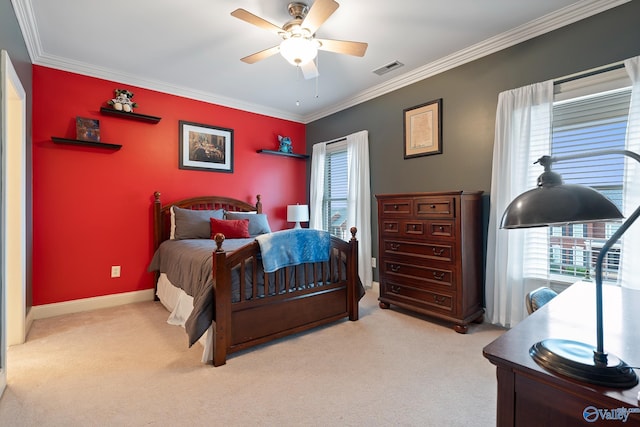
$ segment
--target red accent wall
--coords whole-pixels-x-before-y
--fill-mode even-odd
[[[298,159],[259,154],[256,149],[277,149],[277,134],[291,136],[295,152],[304,152],[306,127],[302,124],[118,83],[38,66],[33,66],[33,305],[39,305],[153,288],[153,275],[146,270],[152,255],[152,204],[154,191],[161,191],[163,202],[207,194],[223,195],[254,203],[256,194],[261,194],[264,209],[274,230],[290,227],[286,220],[286,205],[306,202],[306,161]],[[234,129],[234,173],[182,170],[178,168],[179,120]],[[100,119],[101,141],[123,145],[119,151],[55,144],[50,137],[75,138],[75,116]],[[103,115],[99,112],[117,87],[131,90],[138,105],[136,112],[161,117],[161,121],[155,125]],[[121,265],[121,278],[110,278],[111,265]]]

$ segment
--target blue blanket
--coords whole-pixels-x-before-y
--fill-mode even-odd
[[[255,237],[260,246],[263,265],[265,272],[274,272],[280,268],[305,263],[329,261],[330,249],[330,234],[324,231],[312,229],[290,229],[261,235]]]

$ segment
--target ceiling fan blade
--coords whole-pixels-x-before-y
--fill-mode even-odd
[[[254,25],[258,27],[274,33],[278,35],[284,31],[279,27],[274,24],[259,17],[243,9],[239,8],[230,13],[231,15],[250,24]]]
[[[319,72],[314,61],[312,60],[300,66],[302,72],[305,79],[311,79],[317,77],[319,74]]]
[[[279,46],[272,47],[242,58],[241,57],[241,61],[248,64],[252,64],[259,61],[267,58],[279,52]]]
[[[318,49],[332,52],[362,57],[366,52],[368,45],[367,43],[350,41],[346,41],[325,39],[315,39],[321,43],[321,45]]]
[[[316,32],[321,25],[332,15],[339,6],[337,2],[333,0],[316,0],[311,7],[309,11],[300,26],[309,30],[312,35]]]

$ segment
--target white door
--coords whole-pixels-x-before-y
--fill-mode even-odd
[[[26,246],[26,194],[25,190],[26,166],[26,94],[6,51],[2,50],[0,54],[0,113],[1,117],[0,136],[0,324],[0,397],[6,386],[6,355],[9,339],[7,325],[8,320],[12,322],[12,335],[10,342],[24,342],[25,330]],[[7,300],[11,302],[11,312],[8,313]]]

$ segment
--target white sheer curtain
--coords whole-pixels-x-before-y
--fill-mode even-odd
[[[360,279],[365,287],[369,288],[372,284],[371,245],[371,207],[370,184],[369,155],[368,131],[361,131],[347,136],[348,178],[347,212],[348,224],[353,224],[358,231],[356,236],[359,240],[358,263],[358,271]]]
[[[325,160],[326,158],[326,143],[318,143],[313,146],[310,182],[310,217],[309,228],[323,230],[322,206],[324,187]]]
[[[356,236],[359,242],[358,248],[359,274],[360,279],[365,287],[370,288],[372,284],[371,245],[370,180],[368,131],[360,131],[346,137],[348,170],[347,184],[348,188],[347,201],[347,223],[349,227],[355,226],[358,231]],[[310,228],[323,229],[322,207],[324,188],[324,176],[326,156],[326,143],[318,143],[313,146],[310,186]]]
[[[640,224],[637,220],[623,236],[621,256],[621,286],[636,289],[640,289],[640,241]],[[624,61],[626,70],[632,82],[632,90],[627,127],[626,144],[626,149],[640,154],[640,57],[635,57]],[[634,160],[626,158],[625,163],[625,178],[623,208],[625,217],[632,213],[640,204],[640,164]]]
[[[540,285],[549,278],[527,275],[527,262],[548,263],[546,256],[531,257],[537,254],[527,254],[528,249],[535,246],[532,242],[547,238],[547,228],[511,230],[499,229],[504,210],[513,199],[523,192],[535,187],[537,177],[543,170],[540,166],[532,164],[540,157],[550,152],[551,142],[551,124],[553,100],[553,81],[548,81],[500,93],[499,97],[496,120],[490,200],[490,211],[488,233],[485,289],[487,316],[489,322],[507,327],[513,327],[526,316],[524,300],[527,292]]]

